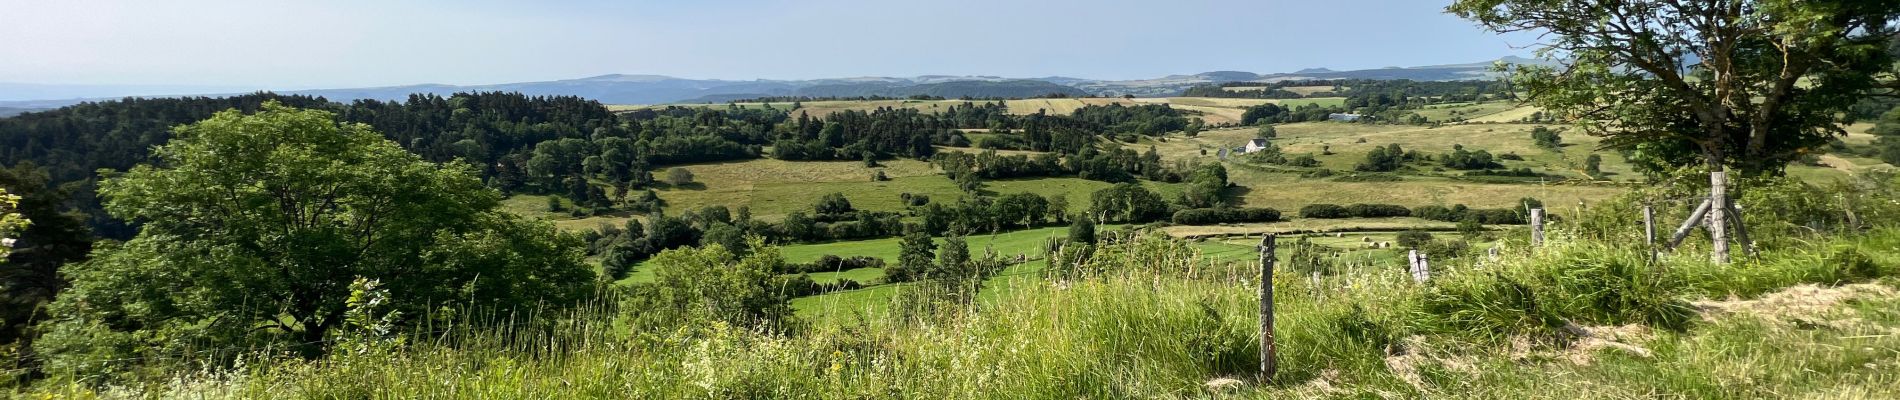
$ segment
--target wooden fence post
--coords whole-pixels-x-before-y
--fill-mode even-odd
[[[1740,242],[1745,253],[1750,257],[1754,257],[1758,256],[1757,251],[1750,237],[1746,228],[1746,224],[1742,217],[1741,206],[1731,202],[1726,209],[1731,219],[1728,221],[1733,225],[1736,236],[1736,240]]]
[[[1852,204],[1844,194],[1839,196],[1844,212],[1848,231],[1857,231],[1860,225],[1858,217],[1854,212],[1854,208]]]
[[[1653,264],[1658,261],[1658,257],[1656,245],[1656,232],[1654,222],[1654,211],[1651,205],[1645,204],[1643,208],[1643,222],[1646,241],[1646,247],[1649,252],[1649,262]]]
[[[1259,247],[1261,268],[1260,293],[1261,312],[1260,354],[1262,381],[1273,382],[1277,368],[1274,330],[1274,278],[1276,242],[1276,234],[1269,233],[1264,235]]]
[[[1680,245],[1681,241],[1693,230],[1695,226],[1699,225],[1708,214],[1711,208],[1711,203],[1709,199],[1705,199],[1675,231],[1665,247],[1667,249],[1672,250]]]
[[[1532,232],[1532,246],[1541,246],[1544,241],[1544,219],[1545,213],[1543,208],[1534,208],[1530,210],[1530,221]]]
[[[1725,171],[1718,170],[1710,172],[1710,202],[1715,209],[1707,215],[1712,240],[1711,257],[1712,261],[1718,264],[1727,264],[1730,260],[1729,254],[1728,227],[1728,198],[1726,193],[1727,183]]]

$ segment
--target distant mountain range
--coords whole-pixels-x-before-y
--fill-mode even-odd
[[[608,75],[566,80],[464,86],[432,84],[381,87],[278,91],[279,93],[321,96],[337,102],[361,99],[401,100],[418,93],[445,95],[471,91],[510,91],[533,95],[567,95],[583,97],[611,104],[717,103],[741,99],[774,96],[843,97],[874,96],[899,97],[922,95],[947,97],[1031,97],[1051,94],[1121,96],[1164,96],[1177,94],[1192,85],[1248,81],[1268,82],[1307,79],[1374,79],[1463,80],[1492,78],[1491,66],[1497,62],[1538,63],[1542,61],[1508,56],[1498,60],[1462,64],[1341,71],[1313,67],[1289,73],[1260,74],[1236,71],[1219,71],[1137,80],[1100,80],[1068,77],[1010,78],[991,76],[921,76],[906,78],[874,77],[801,80],[703,80],[654,75]],[[31,110],[55,108],[87,101],[106,100],[129,96],[152,97],[236,94],[244,90],[192,91],[189,87],[13,84],[0,83],[0,92],[11,94],[0,99],[0,117]]]

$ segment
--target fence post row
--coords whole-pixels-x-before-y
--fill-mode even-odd
[[[1276,246],[1276,234],[1269,233],[1264,235],[1259,247],[1261,268],[1260,293],[1261,310],[1260,351],[1260,371],[1263,382],[1272,382],[1277,369],[1277,365],[1274,332],[1274,270]]]

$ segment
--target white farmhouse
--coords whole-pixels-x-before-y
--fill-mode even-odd
[[[1332,121],[1349,122],[1355,122],[1365,117],[1361,114],[1339,113],[1332,113],[1328,115],[1328,119]]]
[[[1245,146],[1243,150],[1244,153],[1253,153],[1259,151],[1268,147],[1269,143],[1266,139],[1261,139],[1257,138],[1255,139],[1251,139]]]

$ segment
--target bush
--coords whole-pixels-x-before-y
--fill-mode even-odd
[[[1475,218],[1476,222],[1480,224],[1503,225],[1514,225],[1525,224],[1527,216],[1519,210],[1514,208],[1480,209],[1472,209],[1460,204],[1449,208],[1436,205],[1422,206],[1412,209],[1411,216],[1429,220],[1462,223],[1469,219]]]
[[[1412,215],[1410,210],[1402,206],[1387,204],[1353,204],[1345,207],[1348,214],[1353,217],[1364,218],[1404,217]]]
[[[675,167],[669,169],[664,180],[668,185],[679,186],[689,184],[693,182],[694,176],[690,171],[684,168]]]
[[[797,274],[842,271],[864,268],[881,268],[885,266],[885,261],[881,258],[862,256],[841,257],[836,255],[824,255],[809,263],[786,264],[776,273],[783,274]]]
[[[1299,217],[1306,218],[1332,219],[1341,218],[1348,218],[1350,215],[1346,208],[1335,204],[1311,204],[1301,208]]]
[[[1402,232],[1397,235],[1397,244],[1402,247],[1416,249],[1424,246],[1433,240],[1433,236],[1427,232],[1415,230]]]
[[[1278,210],[1267,208],[1201,208],[1177,211],[1172,217],[1173,223],[1184,225],[1204,225],[1224,223],[1266,222],[1279,221],[1281,216]]]
[[[1387,204],[1354,204],[1346,206],[1341,206],[1333,204],[1311,204],[1301,209],[1300,215],[1304,218],[1334,219],[1341,218],[1370,218],[1403,217],[1412,215],[1412,211],[1402,206]]]
[[[817,295],[840,291],[860,289],[864,287],[861,283],[850,279],[842,279],[827,283],[818,283],[811,279],[808,275],[801,274],[791,277],[782,277],[778,283],[778,290],[781,294],[791,297],[801,297]]]

